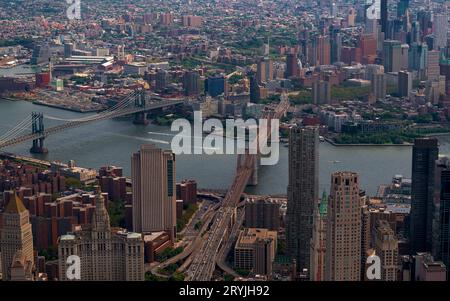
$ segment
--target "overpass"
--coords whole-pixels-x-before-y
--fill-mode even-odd
[[[238,164],[235,178],[223,201],[223,205],[218,211],[211,227],[208,233],[208,238],[202,242],[202,245],[196,253],[192,255],[193,257],[187,273],[186,280],[191,281],[207,281],[211,280],[217,262],[225,270],[227,270],[223,257],[225,252],[229,247],[229,239],[236,236],[235,223],[239,222],[240,218],[237,214],[237,207],[241,197],[255,169],[259,155],[247,153],[238,158]],[[283,117],[289,107],[289,101],[287,95],[282,95],[280,102],[275,109],[265,111],[263,116],[271,121],[273,119],[279,119]],[[270,137],[271,131],[262,131],[266,136],[259,135],[252,143],[257,145],[259,140],[267,141]],[[269,130],[271,122],[268,122]]]
[[[112,118],[130,115],[135,115],[134,124],[148,124],[147,112],[153,110],[176,105],[183,103],[183,99],[172,98],[171,100],[148,94],[144,91],[140,90],[136,90],[125,97],[114,106],[100,113],[77,119],[63,119],[47,116],[41,113],[33,113],[28,117],[22,121],[9,131],[0,137],[0,149],[29,141],[33,141],[33,145],[29,152],[36,153],[46,153],[47,151],[44,145],[44,141],[46,137],[74,128]],[[65,121],[63,124],[48,128],[44,127],[44,118]],[[32,129],[31,133],[25,133],[31,127]]]

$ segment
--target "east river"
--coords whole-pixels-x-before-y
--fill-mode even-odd
[[[126,175],[130,176],[130,166],[131,154],[137,151],[142,144],[155,144],[159,147],[169,149],[174,132],[171,132],[169,127],[156,126],[151,124],[147,126],[134,125],[129,118],[122,118],[108,120],[83,126],[48,137],[45,142],[50,153],[43,155],[33,155],[29,154],[30,142],[1,150],[50,161],[57,160],[65,162],[74,159],[79,166],[97,168],[107,165],[122,166]],[[330,174],[334,171],[344,170],[359,172],[362,186],[370,195],[375,195],[379,184],[389,183],[394,175],[399,174],[410,177],[411,161],[411,146],[333,146],[324,141],[320,145],[320,191],[329,190]],[[231,184],[236,168],[236,155],[209,155],[179,155],[176,159],[176,172],[178,180],[192,178],[197,180],[200,188],[225,189]],[[59,124],[63,121],[57,119],[73,119],[87,116],[82,114],[58,109],[35,105],[29,102],[0,100],[0,136],[33,112],[42,112],[46,115],[56,117],[45,121],[47,127]],[[248,192],[260,194],[285,194],[288,181],[288,148],[280,144],[280,158],[278,164],[271,166],[262,166],[259,171],[259,186],[248,188]],[[450,154],[450,136],[440,136],[440,155]]]

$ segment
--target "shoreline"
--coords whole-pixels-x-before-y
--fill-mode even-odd
[[[102,111],[102,109],[86,109],[86,110],[75,108],[66,107],[63,105],[62,105],[47,103],[37,100],[35,100],[30,102],[34,103],[32,104],[50,107],[73,112],[80,113],[94,113]]]
[[[336,147],[341,147],[350,146],[354,147],[361,146],[378,146],[380,147],[385,146],[389,146],[389,147],[393,146],[406,147],[410,147],[414,145],[413,143],[394,144],[393,143],[385,144],[373,144],[369,143],[353,144],[343,144],[335,143],[332,139],[328,138],[325,137],[325,141],[332,145]],[[450,133],[446,133],[446,134],[450,134]]]

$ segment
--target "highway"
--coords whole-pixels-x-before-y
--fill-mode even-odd
[[[247,153],[239,164],[235,178],[225,197],[223,204],[216,215],[213,224],[210,228],[208,238],[202,242],[202,244],[198,251],[192,254],[193,258],[188,270],[185,281],[210,281],[213,275],[217,261],[222,262],[223,255],[218,251],[229,244],[228,240],[234,238],[233,231],[233,222],[236,217],[236,209],[240,199],[254,170],[254,166],[257,162],[257,155],[253,155]],[[280,102],[274,110],[266,110],[263,115],[263,118],[271,119],[280,119],[287,111],[290,106],[287,95],[282,95]],[[264,142],[271,136],[270,127],[265,136],[259,136],[252,143],[251,147],[258,143],[258,140]]]

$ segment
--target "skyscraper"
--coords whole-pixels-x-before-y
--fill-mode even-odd
[[[380,0],[381,4],[380,5],[380,20],[381,30],[384,34],[385,33],[387,32],[388,14],[388,0]]]
[[[381,72],[373,74],[372,79],[372,91],[374,94],[376,99],[384,99],[386,96],[387,85],[386,82],[386,77],[385,73]]]
[[[397,281],[398,257],[398,242],[395,236],[395,234],[386,220],[378,220],[376,225],[375,246],[375,254],[380,257],[381,261],[381,281]]]
[[[315,214],[314,221],[313,236],[311,244],[311,274],[310,279],[313,281],[324,281],[325,262],[326,242],[327,211],[328,203],[328,196],[324,190],[319,207]]]
[[[286,58],[286,78],[299,76],[298,75],[299,71],[297,58],[296,54],[292,53],[289,53]]]
[[[450,236],[450,159],[446,157],[439,159],[436,164],[436,180],[435,195],[436,197],[435,202],[436,210],[435,210],[433,228],[433,248],[432,253],[435,258],[442,261],[447,267],[447,279],[450,279]]]
[[[297,267],[299,271],[306,269],[310,272],[310,253],[311,249],[310,244],[313,234],[313,220],[318,201],[318,185],[319,155],[318,151],[319,141],[319,129],[316,127],[303,127],[295,126],[290,129],[289,140],[289,175],[288,194],[287,211],[286,215],[287,221],[286,229],[287,241],[287,252],[292,259],[296,259]]]
[[[320,80],[313,83],[312,90],[313,103],[316,104],[331,104],[331,85],[328,81],[324,81]]]
[[[25,207],[21,199],[15,193],[9,201],[2,216],[3,223],[0,229],[0,248],[3,280],[11,280],[11,269],[14,257],[22,257],[27,265],[34,266],[32,227],[29,220],[29,212]]]
[[[396,72],[400,71],[401,67],[401,61],[402,51],[401,42],[396,40],[386,40],[383,44],[383,54],[384,66],[385,72]]]
[[[92,219],[92,224],[85,227],[78,228],[73,232],[61,236],[58,240],[58,255],[59,279],[63,281],[69,280],[67,271],[68,267],[67,260],[69,256],[74,255],[79,256],[81,267],[80,275],[81,279],[75,280],[88,281],[140,281],[144,280],[144,242],[140,233],[134,233],[123,230],[112,230],[110,226],[110,219],[105,205],[105,201],[99,189],[96,191],[95,210]]]
[[[436,46],[438,49],[447,47],[448,27],[448,16],[446,12],[443,13],[433,14],[433,31],[435,35],[436,39]]]
[[[438,140],[435,138],[415,138],[412,154],[412,174],[411,197],[410,232],[410,254],[415,254],[418,252],[430,252],[432,248],[432,225],[434,204],[433,201],[434,197],[435,175],[435,163],[438,158]]]
[[[191,95],[198,95],[200,92],[200,76],[198,72],[194,71],[186,71],[183,76],[183,86],[185,94],[186,95],[190,96]]]
[[[144,233],[150,232],[165,231],[170,235],[172,241],[174,241],[176,233],[176,190],[175,167],[175,155],[170,151],[157,148],[153,145],[142,145],[139,152],[132,155],[132,162],[131,166],[132,170],[133,208],[133,228],[135,232]]]
[[[331,186],[327,214],[326,254],[325,271],[325,280],[330,281],[360,281],[361,255],[361,200],[359,190],[359,181],[358,174],[353,172],[337,172],[332,174],[331,179]]]
[[[399,96],[404,97],[408,97],[410,92],[412,91],[412,73],[407,71],[402,71],[398,72],[398,92]]]

